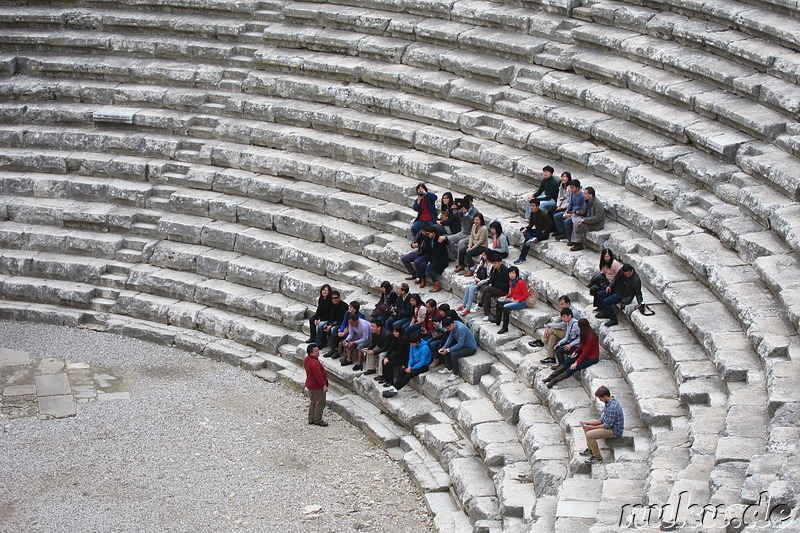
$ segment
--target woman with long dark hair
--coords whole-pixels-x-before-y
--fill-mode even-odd
[[[521,279],[519,268],[515,266],[511,266],[508,270],[509,280],[509,293],[503,297],[497,299],[495,315],[498,326],[502,319],[502,326],[497,334],[504,334],[508,332],[510,316],[510,311],[527,308],[528,288],[525,280]]]
[[[601,251],[599,265],[599,272],[592,277],[589,284],[590,293],[594,298],[594,308],[599,311],[603,299],[606,295],[605,290],[614,279],[617,274],[622,267],[622,263],[617,260],[613,252],[609,248],[605,248]]]
[[[386,319],[390,316],[398,297],[396,292],[393,289],[391,282],[387,281],[383,281],[380,286],[380,297],[372,313],[372,318],[381,321],[381,323],[385,325]]]
[[[578,321],[579,333],[579,345],[572,355],[561,364],[554,367],[551,375],[544,379],[547,388],[551,388],[557,383],[567,378],[583,369],[596,364],[599,360],[599,338],[597,334],[591,327],[587,318],[582,318]]]
[[[398,367],[403,368],[408,363],[409,348],[409,344],[404,332],[404,327],[400,324],[396,324],[392,326],[392,338],[389,347],[383,360],[382,374],[373,379],[384,384],[383,387],[390,387],[394,381],[394,369]]]
[[[325,346],[324,337],[324,332],[320,329],[321,336],[318,336],[318,326],[323,317],[328,317],[331,313],[333,309],[331,298],[332,289],[330,285],[326,283],[320,288],[317,307],[313,315],[309,319],[310,334],[306,342],[309,343],[315,343],[319,346]]]
[[[460,213],[456,214],[459,208],[455,202],[451,192],[445,192],[442,196],[437,224],[442,227],[444,233],[451,235],[458,233],[461,229]]]

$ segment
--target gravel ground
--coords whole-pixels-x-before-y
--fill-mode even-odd
[[[0,419],[0,532],[218,531],[345,532],[355,531],[432,532],[422,497],[402,468],[352,426],[326,410],[330,428],[308,427],[306,397],[279,385],[261,381],[246,371],[173,349],[115,335],[53,326],[0,321],[0,346],[102,367],[125,380],[132,398],[77,405],[77,417],[43,421],[36,418]]]

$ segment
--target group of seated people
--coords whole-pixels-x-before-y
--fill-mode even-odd
[[[378,374],[374,379],[384,384],[386,396],[393,396],[414,377],[441,362],[444,366],[439,373],[448,374],[448,382],[459,379],[459,358],[475,354],[477,350],[477,342],[472,332],[448,304],[439,304],[431,298],[426,301],[417,293],[411,294],[407,283],[399,283],[396,293],[390,281],[381,283],[381,294],[368,321],[360,311],[361,305],[359,301],[342,302],[340,293],[327,284],[321,287],[315,312],[309,319],[310,337],[307,341],[321,348],[331,347],[322,357],[335,359],[342,358],[341,366],[353,365],[352,371],[364,371],[365,375]]]

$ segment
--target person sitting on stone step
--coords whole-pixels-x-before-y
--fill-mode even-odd
[[[445,311],[440,310],[435,299],[430,299],[425,302],[427,313],[426,320],[420,332],[423,338],[428,344],[433,356],[433,362],[431,367],[439,366],[440,360],[438,352],[433,349],[433,342],[442,337],[444,330],[441,323],[445,316]],[[447,306],[447,310],[450,310],[446,303],[442,306]]]
[[[424,274],[424,266],[426,259],[420,248],[427,237],[424,231],[420,230],[410,245],[412,249],[409,253],[401,256],[401,261],[409,275],[405,278],[408,282],[412,280],[416,283],[419,283],[420,273]]]
[[[391,314],[398,297],[396,292],[393,289],[391,282],[387,281],[383,281],[380,286],[380,297],[374,308],[371,318],[379,320],[383,326]]]
[[[388,350],[391,340],[391,335],[388,329],[386,329],[381,321],[377,319],[373,319],[370,324],[371,336],[370,341],[367,347],[360,351],[358,358],[358,365],[361,365],[363,360],[365,364],[365,375],[375,374],[379,369],[383,354]]]
[[[471,269],[473,265],[473,257],[480,255],[487,247],[488,243],[488,229],[485,224],[484,216],[478,212],[473,218],[473,223],[470,235],[468,239],[467,246],[463,248],[459,248],[458,255],[458,264],[454,272],[460,272],[466,269]],[[472,272],[468,272],[464,275],[470,276]]]
[[[544,364],[554,364],[563,362],[566,354],[571,354],[577,346],[579,338],[578,320],[574,318],[573,310],[569,307],[563,307],[560,312],[561,321],[565,324],[564,336],[557,342],[553,346],[553,357],[548,350],[548,357],[539,361]]]
[[[554,224],[557,234],[553,236],[554,239],[560,240],[566,237],[568,241],[572,238],[572,222],[571,218],[576,215],[583,216],[586,208],[584,195],[582,190],[580,180],[574,179],[569,183],[570,195],[570,200],[565,210],[554,214]]]
[[[497,334],[503,334],[507,333],[510,319],[510,311],[527,308],[528,289],[526,281],[521,278],[519,269],[515,265],[508,268],[509,282],[509,292],[504,296],[497,299],[496,316],[496,320],[498,324],[502,321],[502,326]]]
[[[543,380],[545,381],[547,388],[551,388],[557,383],[569,377],[583,369],[596,364],[599,360],[600,353],[599,348],[599,338],[597,334],[590,326],[588,319],[582,318],[578,320],[579,334],[579,344],[572,356],[554,368],[552,374]]]
[[[461,249],[467,247],[473,224],[475,215],[479,213],[478,209],[473,204],[473,197],[470,195],[465,195],[458,203],[459,208],[455,215],[458,217],[461,229],[458,233],[448,236],[448,250],[451,261],[457,259]]]
[[[623,308],[630,304],[635,298],[640,306],[643,302],[643,296],[641,290],[641,281],[633,266],[626,263],[622,267],[611,283],[606,289],[606,295],[602,302],[602,311],[596,315],[596,318],[606,318],[609,320],[603,324],[607,327],[611,327],[618,324],[618,320],[613,306],[618,304]]]
[[[414,240],[422,227],[429,225],[434,224],[438,215],[436,207],[436,202],[437,198],[436,194],[429,192],[427,186],[423,183],[416,185],[416,198],[412,208],[418,214],[411,226],[411,230]]]
[[[558,194],[559,182],[553,177],[554,171],[553,166],[547,165],[542,169],[543,178],[537,191],[530,196],[527,200],[525,217],[527,220],[530,216],[530,202],[533,200],[539,200],[541,209],[546,213],[551,209],[555,208]]]
[[[569,184],[572,180],[571,172],[565,171],[560,175],[558,193],[556,200],[556,204],[554,208],[546,211],[552,222],[556,214],[565,212],[570,201],[571,195]]]
[[[419,267],[419,284],[420,290],[426,286],[426,280],[429,276],[434,285],[432,292],[439,292],[441,288],[440,276],[447,267],[449,260],[446,243],[446,237],[440,233],[436,226],[429,226],[421,231],[426,236],[419,250],[423,256],[423,261]]]
[[[485,250],[480,259],[473,274],[473,283],[466,288],[462,303],[457,309],[462,315],[466,315],[477,310],[477,303],[474,302],[475,296],[488,282],[489,270],[491,266],[490,258],[492,254],[489,250]]]
[[[436,329],[441,333],[438,337],[434,337],[427,341],[434,357],[441,360],[439,351],[442,345],[446,342],[450,332],[444,326],[444,321],[449,318],[459,322],[462,322],[455,310],[450,309],[448,304],[440,304],[439,309],[441,313],[441,321],[436,325]]]
[[[346,313],[338,329],[337,337],[334,339],[332,359],[336,359],[345,353],[344,340],[348,335],[350,331],[350,327],[349,320],[351,316],[355,316],[359,318],[364,318],[360,311],[360,302],[356,301],[351,301],[348,305]]]
[[[391,397],[396,396],[401,389],[413,378],[423,373],[428,371],[432,359],[432,355],[426,341],[422,339],[418,333],[414,333],[409,336],[409,353],[408,364],[398,376],[393,385],[383,392],[384,397]]]
[[[324,357],[330,357],[334,354],[340,338],[338,334],[339,329],[346,316],[348,309],[348,305],[342,301],[339,291],[333,290],[331,293],[331,299],[332,307],[328,316],[324,317],[324,324],[320,322],[321,330],[327,334],[331,346],[329,351],[322,356]]]
[[[601,386],[595,391],[595,395],[605,406],[604,412],[599,421],[595,419],[579,422],[584,431],[588,447],[579,455],[589,456],[585,463],[590,464],[602,463],[603,459],[596,440],[622,437],[624,429],[624,413],[618,401],[612,397],[609,389],[605,386]]]
[[[548,239],[553,229],[553,223],[544,210],[541,209],[538,198],[530,201],[530,213],[527,227],[519,229],[523,234],[525,240],[518,259],[514,261],[514,264],[520,264],[525,262],[531,246],[536,242],[540,242]]]
[[[566,329],[566,325],[561,319],[560,310],[568,306],[573,311],[573,316],[577,319],[581,319],[581,313],[576,307],[571,304],[571,299],[566,295],[561,295],[558,300],[559,310],[559,314],[554,317],[551,322],[545,325],[541,340],[537,339],[527,344],[532,347],[540,347],[547,346],[548,353],[548,357],[554,357],[553,353],[554,345],[563,338]]]
[[[364,349],[369,345],[372,332],[370,323],[362,317],[351,315],[348,319],[349,325],[349,331],[347,336],[344,340],[343,345],[346,351],[346,359],[341,362],[342,367],[353,363],[356,358],[357,362],[353,367],[352,371],[358,371],[363,370],[362,358]]]
[[[427,317],[427,309],[422,298],[419,294],[415,293],[410,296],[409,303],[412,309],[412,314],[410,322],[405,328],[405,332],[408,337],[411,333],[418,332],[421,330]]]
[[[324,330],[319,326],[322,321],[323,317],[329,316],[333,306],[330,294],[332,290],[331,286],[326,283],[320,289],[317,305],[315,312],[309,319],[310,334],[307,343],[314,343],[319,346],[323,345],[324,334]]]
[[[613,251],[608,248],[604,248],[600,253],[599,269],[598,273],[593,276],[589,283],[590,295],[593,296],[593,303],[595,311],[599,313],[603,299],[606,295],[606,289],[614,279],[617,274],[622,267],[622,263],[616,259]]]
[[[446,368],[438,371],[442,374],[452,374],[446,381],[454,381],[458,379],[459,375],[459,359],[465,357],[473,355],[477,352],[477,342],[474,335],[467,325],[462,322],[447,317],[442,323],[448,334],[447,339],[442,347],[438,350],[441,355]]]
[[[492,309],[492,299],[508,294],[509,290],[509,282],[508,267],[504,265],[501,259],[496,256],[492,256],[491,261],[492,267],[489,273],[489,281],[481,295],[481,303],[484,314],[483,321],[489,321]]]
[[[487,248],[490,253],[498,255],[502,259],[508,258],[509,253],[509,246],[508,237],[503,232],[502,224],[497,219],[489,225],[489,231]],[[475,266],[471,269],[474,273]]]
[[[404,368],[408,363],[409,344],[407,338],[404,333],[404,328],[398,324],[392,327],[390,343],[388,348],[382,359],[382,373],[374,378],[378,382],[383,383],[383,387],[389,387],[395,382],[395,368]]]
[[[605,209],[603,203],[597,198],[593,187],[585,187],[584,194],[586,205],[586,209],[584,216],[576,215],[572,218],[572,238],[569,244],[572,252],[583,250],[583,241],[588,231],[598,231],[604,229],[605,219]]]
[[[386,321],[386,326],[391,329],[395,323],[399,324],[404,327],[410,322],[412,311],[409,302],[409,287],[407,283],[400,283],[397,290],[398,296],[394,309],[389,317]]]
[[[439,216],[436,224],[442,228],[442,234],[452,235],[461,231],[461,224],[459,207],[456,203],[451,192],[445,192],[442,196],[439,212]]]

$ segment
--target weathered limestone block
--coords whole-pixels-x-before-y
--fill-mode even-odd
[[[238,253],[222,250],[211,249],[197,257],[195,268],[197,273],[210,278],[219,279],[224,279],[227,275],[230,262],[235,260],[242,256]]]
[[[245,344],[272,354],[277,354],[279,347],[287,342],[288,334],[287,330],[259,319],[248,317],[242,317],[233,324],[230,331],[230,335],[232,339],[240,343]]]
[[[560,426],[551,421],[539,422],[534,423],[529,426],[525,434],[523,441],[523,447],[528,457],[533,457],[536,451],[542,448],[561,445],[565,447],[565,440]]]
[[[129,283],[132,288],[145,291],[152,294],[189,302],[194,301],[195,291],[198,286],[208,279],[193,273],[163,269],[153,271],[145,274],[139,283],[135,282],[134,271],[132,271],[129,279]]]
[[[246,255],[273,262],[279,262],[281,257],[281,248],[287,243],[287,239],[278,235],[273,232],[254,228],[248,228],[238,233],[234,246],[234,251]]]
[[[123,291],[117,298],[114,308],[115,313],[159,323],[167,323],[169,318],[168,314],[170,307],[177,303],[177,300],[141,293],[137,293],[129,291]]]
[[[492,443],[498,443],[517,442],[516,432],[513,426],[503,421],[499,421],[475,425],[472,430],[471,435],[471,440],[482,453],[488,445]]]
[[[170,307],[167,314],[168,320],[168,324],[185,329],[192,330],[196,328],[199,313],[208,307],[189,302],[178,302]]]
[[[502,416],[495,408],[491,401],[487,399],[479,399],[465,401],[460,404],[456,412],[456,417],[461,427],[468,431],[472,431],[473,427],[479,424],[490,422],[497,422],[502,421]]]
[[[289,268],[278,265],[268,261],[246,256],[241,256],[229,262],[228,265],[226,280],[232,283],[260,289],[265,291],[276,292],[280,290],[280,283],[283,272],[288,272]]]
[[[493,398],[499,412],[503,415],[504,419],[513,424],[519,423],[520,411],[526,405],[539,403],[538,398],[532,390],[523,384],[518,382],[503,383],[493,392]]]
[[[481,497],[492,497],[496,496],[496,492],[494,484],[489,476],[485,466],[479,458],[474,457],[454,459],[450,464],[450,475],[457,497],[463,506],[467,506],[473,499]]]
[[[185,215],[167,215],[158,220],[158,231],[165,239],[192,244],[201,244],[201,235],[204,225],[208,223],[210,219],[193,216]]]
[[[194,297],[196,303],[229,310],[247,315],[252,315],[255,311],[256,306],[255,301],[264,294],[262,290],[247,287],[221,280],[211,279],[197,285]]]

